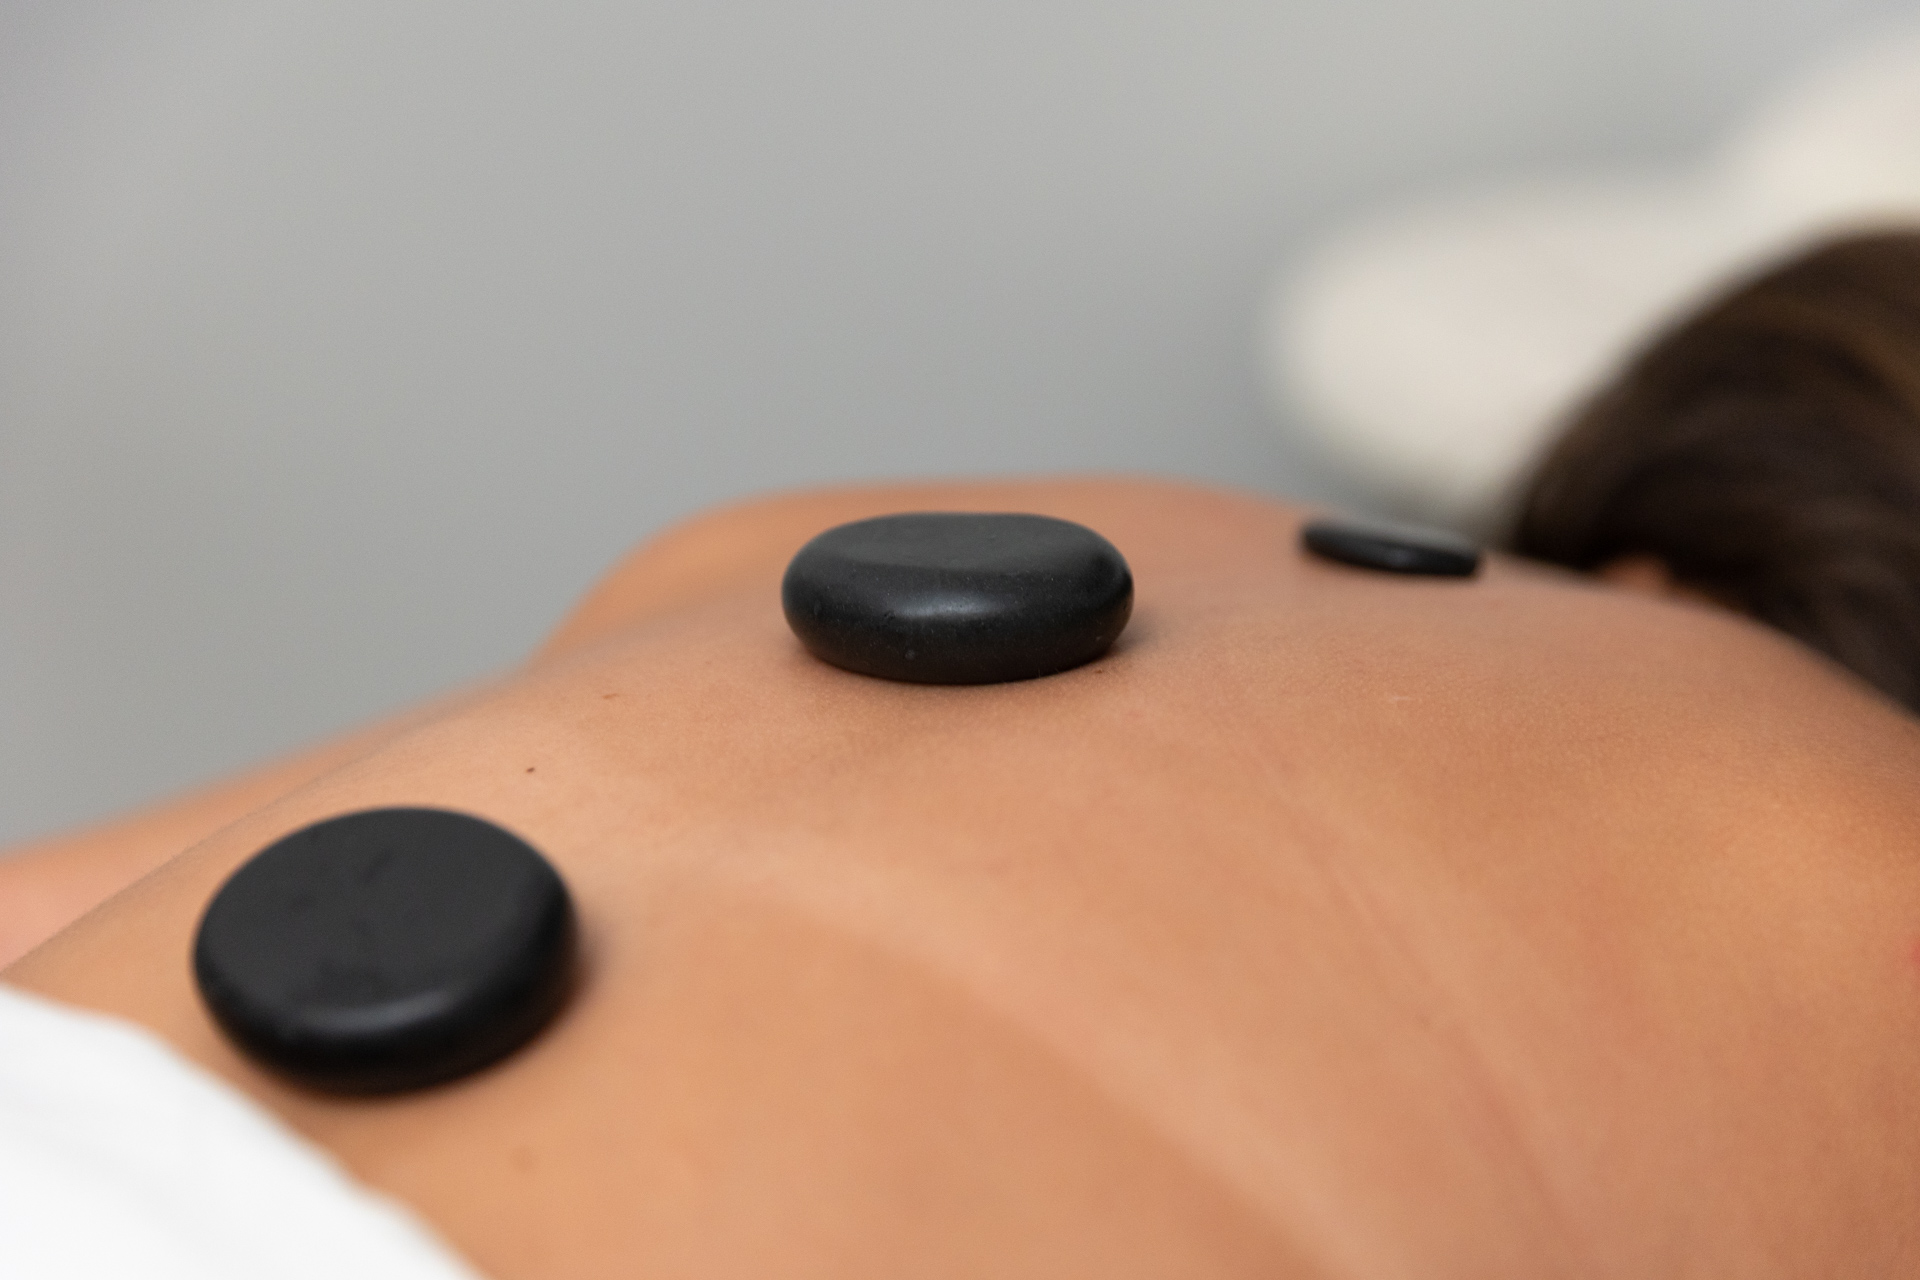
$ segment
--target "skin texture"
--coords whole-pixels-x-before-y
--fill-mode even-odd
[[[1783,1277],[1908,1274],[1920,1254],[1920,735],[1910,719],[1798,645],[1701,602],[1659,598],[1494,557],[1473,582],[1396,578],[1308,560],[1295,547],[1304,509],[1187,486],[1094,481],[875,489],[778,498],[697,520],[644,548],[611,575],[524,670],[448,707],[287,771],[202,821],[231,820],[5,971],[12,984],[143,1022],[418,1210],[484,1270],[499,1277],[746,1276]],[[582,909],[587,971],[577,998],[547,1035],[499,1067],[439,1090],[373,1102],[324,1099],[283,1086],[232,1053],[203,1015],[185,961],[198,914],[225,876],[269,841],[327,815],[390,803],[464,808],[520,832],[553,858]],[[1128,555],[1138,584],[1134,621],[1108,658],[1047,680],[967,689],[898,685],[837,672],[805,656],[779,616],[778,577],[795,548],[830,524],[911,509],[1026,510],[1088,523]],[[192,824],[177,818],[119,866],[148,866]]]
[[[406,729],[455,710],[467,695],[437,700],[430,706],[337,738],[128,815],[81,830],[49,837],[0,854],[0,968],[9,964],[95,906],[218,829],[309,782],[368,754]]]

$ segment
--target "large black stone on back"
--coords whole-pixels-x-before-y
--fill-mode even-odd
[[[192,955],[200,992],[216,1021],[237,1046],[264,1065],[315,1089],[372,1094],[417,1088],[471,1073],[511,1052],[537,1033],[561,1007],[571,983],[576,947],[575,917],[566,886],[543,856],[511,833],[473,816],[433,809],[401,808],[359,812],[323,821],[280,839],[245,863],[219,890],[202,918]]]
[[[889,515],[835,527],[812,539],[793,557],[781,590],[787,621],[808,650],[822,660],[851,671],[887,679],[932,684],[981,684],[1029,679],[1076,667],[1102,655],[1122,632],[1131,612],[1133,587],[1129,566],[1115,547],[1099,534],[1072,522],[1031,514],[929,512]]]
[[[1319,520],[1307,523],[1302,530],[1302,543],[1307,549],[1323,559],[1389,573],[1423,576],[1469,577],[1477,572],[1481,558],[1479,548],[1469,541],[1442,530],[1380,522],[1369,523],[1335,520]]]

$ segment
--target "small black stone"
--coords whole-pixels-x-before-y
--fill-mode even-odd
[[[237,870],[214,896],[201,921],[193,949],[194,978],[214,1019],[238,1047],[267,1067],[310,1087],[339,1093],[380,1093],[419,1088],[471,1073],[509,1054],[539,1032],[563,1004],[571,985],[576,948],[575,914],[565,884],[545,858],[518,837],[477,817],[435,809],[395,808],[353,813],[320,822],[276,841]]]
[[[1317,520],[1302,527],[1302,545],[1321,558],[1373,570],[1406,575],[1469,577],[1477,572],[1481,557],[1479,548],[1467,540],[1441,530],[1396,524]]]
[[[929,684],[983,684],[1031,679],[1079,666],[1104,654],[1126,626],[1134,590],[1129,566],[1116,548],[1099,534],[1072,522],[1031,514],[929,512],[891,515],[842,525],[818,535],[798,551],[786,573],[781,594],[788,623],[807,649],[823,661],[848,670],[885,679]]]

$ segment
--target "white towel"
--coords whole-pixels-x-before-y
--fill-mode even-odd
[[[249,1100],[131,1023],[70,1008],[0,985],[0,1279],[30,1280],[478,1280],[477,1274],[403,1207],[357,1184],[334,1160]]]

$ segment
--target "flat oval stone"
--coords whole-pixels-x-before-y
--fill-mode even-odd
[[[392,807],[327,819],[280,839],[239,868],[215,895],[201,921],[193,949],[194,977],[213,1018],[237,1046],[264,1066],[313,1088],[342,1093],[380,1093],[419,1088],[471,1073],[511,1053],[540,1031],[562,1005],[571,986],[576,948],[575,914],[564,882],[543,856],[518,837],[477,817],[435,809]]]
[[[1073,668],[1103,655],[1121,633],[1130,617],[1133,589],[1130,569],[1118,549],[1094,531],[1069,521],[1032,514],[928,512],[891,515],[841,525],[816,536],[796,553],[786,573],[781,594],[788,623],[807,649],[821,660],[847,670],[891,680],[933,684],[983,684],[1031,679]]]
[[[1442,530],[1379,522],[1316,520],[1303,526],[1302,545],[1321,558],[1363,568],[1405,575],[1468,577],[1476,574],[1482,557],[1479,548],[1467,540]]]

